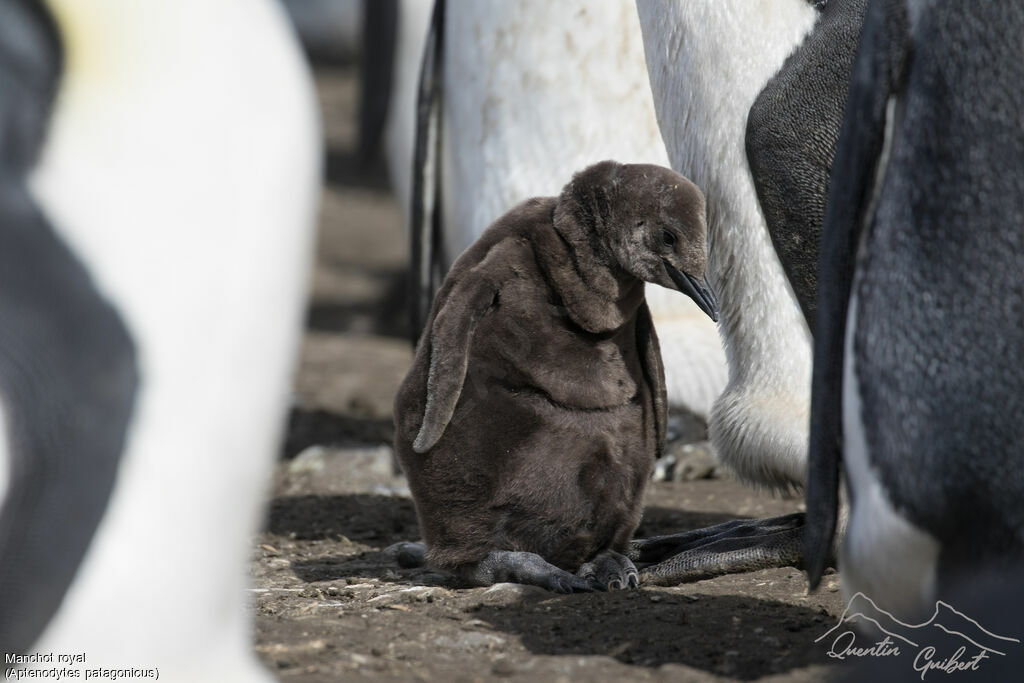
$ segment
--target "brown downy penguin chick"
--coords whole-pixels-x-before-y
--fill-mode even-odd
[[[560,592],[636,586],[637,570],[622,553],[640,520],[643,491],[664,439],[666,412],[665,383],[658,343],[644,296],[644,280],[683,291],[717,321],[717,303],[704,278],[706,262],[706,228],[704,196],[689,180],[667,168],[602,161],[576,174],[558,197],[527,199],[495,222],[454,264],[437,295],[411,369],[396,397],[396,451],[407,474],[426,544],[426,560],[481,586],[503,581],[533,584]]]

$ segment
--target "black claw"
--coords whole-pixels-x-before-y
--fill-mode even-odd
[[[628,577],[627,581],[630,588],[637,588],[639,584],[639,580],[637,574],[631,573]]]

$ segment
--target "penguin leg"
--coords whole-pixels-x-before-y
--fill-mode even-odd
[[[752,520],[734,520],[713,526],[695,530],[645,539],[635,539],[630,543],[627,556],[634,561],[646,564],[658,563],[674,555],[726,538],[749,538],[786,529],[803,527],[804,513],[792,513],[778,517]]]
[[[778,517],[759,520],[736,520],[704,529],[648,539],[638,539],[631,542],[627,555],[634,561],[646,566],[642,569],[640,577],[642,583],[666,585],[709,578],[720,575],[789,566],[803,568],[803,555],[804,513],[795,513]]]
[[[423,543],[409,542],[402,541],[387,547],[384,551],[386,557],[394,559],[401,568],[414,568],[421,567],[426,565],[426,548]]]
[[[460,573],[466,580],[481,586],[504,582],[511,582],[538,586],[557,593],[588,592],[594,591],[595,587],[587,580],[554,566],[535,553],[516,551],[493,550],[480,561],[460,568]]]
[[[639,576],[637,568],[630,559],[612,550],[607,550],[600,553],[590,562],[586,563],[577,571],[577,575],[602,590],[616,590],[626,588],[636,588],[639,583]]]

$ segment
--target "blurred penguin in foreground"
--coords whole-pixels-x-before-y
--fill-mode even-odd
[[[269,678],[253,661],[243,603],[247,535],[255,532],[283,418],[299,334],[318,180],[318,128],[309,78],[279,6],[267,1],[140,3],[130,0],[0,0],[0,558],[0,652],[31,657],[33,653],[86,652],[90,668],[157,667],[163,680],[259,680]]]
[[[841,474],[850,500],[850,516],[838,563],[846,596],[863,593],[902,618],[922,618],[957,585],[969,584],[981,569],[1012,576],[1024,560],[1024,362],[1024,287],[1019,274],[1024,266],[1024,138],[1022,127],[1024,68],[1024,8],[1014,3],[967,4],[951,1],[889,0],[869,6],[851,81],[823,231],[807,498],[807,568],[812,587],[816,586],[829,557],[838,523]]]

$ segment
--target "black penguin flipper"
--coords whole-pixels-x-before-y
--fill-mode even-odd
[[[819,248],[830,173],[843,116],[847,90],[868,0],[832,0],[825,8],[811,32],[764,87],[749,111],[745,136],[746,153],[755,187],[773,245],[810,328],[814,334],[818,280]]]
[[[447,292],[443,302],[435,302],[436,313],[424,341],[429,344],[430,362],[428,373],[426,404],[422,423],[412,449],[421,454],[431,449],[441,437],[453,415],[460,396],[467,372],[470,347],[477,320],[489,308],[496,291],[484,281],[469,278],[459,282]]]
[[[0,649],[9,653],[26,653],[58,609],[75,576],[107,508],[126,442],[139,381],[134,343],[120,315],[101,294],[89,274],[35,206],[26,188],[0,171],[0,327],[0,418],[6,422],[6,443],[0,445],[8,454],[9,480],[6,493],[0,492],[0,603]]]
[[[410,216],[410,250],[412,267],[411,284],[411,337],[414,345],[427,320],[434,294],[438,290],[441,277],[441,231],[440,227],[442,98],[445,0],[436,0],[425,45],[418,86]]]
[[[364,19],[360,76],[361,91],[359,117],[359,162],[367,166],[373,161],[378,151],[389,111],[399,16],[398,0],[363,0]]]
[[[640,306],[637,313],[636,336],[641,365],[651,393],[651,398],[654,409],[654,418],[656,438],[656,458],[662,457],[666,438],[668,408],[667,391],[663,361],[661,355],[659,342],[648,305],[645,300]]]
[[[907,18],[902,0],[889,0],[872,5],[868,10],[849,87],[846,110],[833,165],[821,244],[820,281],[814,351],[808,481],[806,491],[805,561],[810,587],[815,589],[831,557],[838,516],[842,436],[844,350],[847,318],[857,251],[866,222],[870,219],[872,199],[885,170],[885,143],[890,95],[899,88],[906,57]]]

